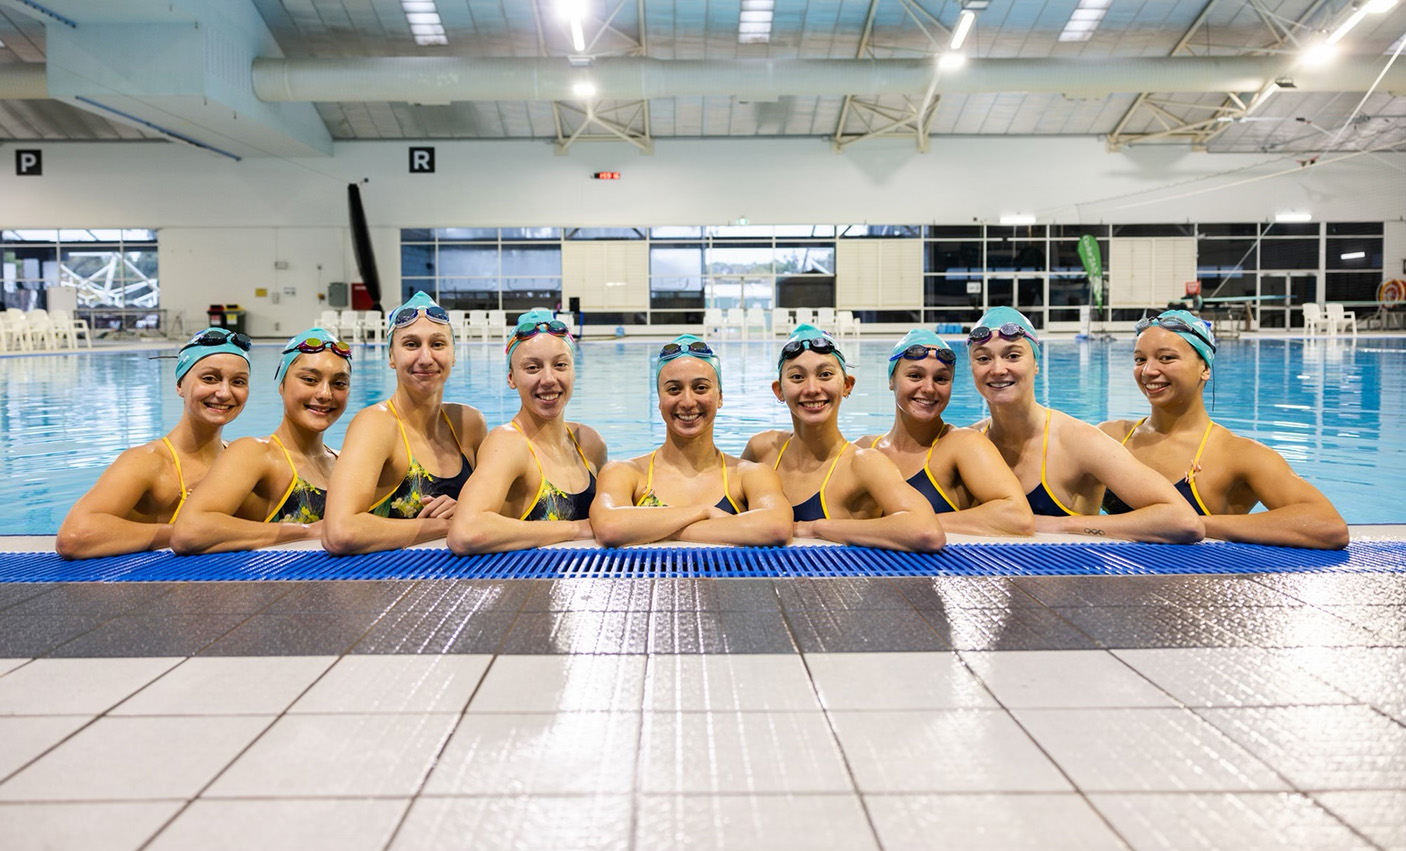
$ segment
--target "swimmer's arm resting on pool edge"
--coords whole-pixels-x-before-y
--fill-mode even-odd
[[[688,506],[635,506],[635,492],[641,488],[644,478],[635,459],[608,463],[601,470],[597,485],[597,494],[590,511],[590,524],[597,542],[606,547],[616,547],[655,542],[673,538],[690,525],[724,513],[714,506],[703,504]]]
[[[123,451],[101,475],[92,488],[74,504],[59,528],[55,543],[56,552],[64,559],[82,559],[155,550],[168,546],[171,534],[171,524],[158,521],[158,510],[167,513],[174,511],[179,497],[179,486],[169,454],[159,440]],[[156,507],[154,492],[164,487],[174,496],[168,505]]]
[[[767,466],[747,461],[739,461],[737,469],[743,490],[745,511],[735,516],[721,512],[687,526],[678,535],[679,540],[688,542],[730,544],[741,546],[784,546],[790,542],[794,527],[792,510],[784,495],[779,477]]]
[[[796,537],[805,537],[808,530],[813,536],[847,545],[918,552],[935,552],[941,550],[947,541],[940,521],[925,498],[906,484],[896,466],[878,450],[855,447],[850,467],[860,486],[880,507],[883,516],[865,519],[851,518],[824,519],[796,524]]]
[[[479,449],[479,465],[460,494],[460,504],[450,525],[447,538],[448,547],[458,556],[518,550],[593,537],[590,520],[530,521],[502,514],[514,489],[525,494],[530,482],[534,493],[540,476],[526,437],[509,423],[491,430]],[[587,458],[597,465],[605,461],[605,445],[595,430],[576,426],[578,439]]]
[[[169,545],[179,555],[186,555],[247,550],[295,541],[320,539],[322,522],[307,524],[262,522],[292,481],[293,473],[280,450],[267,438],[246,437],[235,441],[217,459],[199,488],[188,498],[173,528]]]
[[[341,452],[334,465],[329,485],[322,531],[323,547],[332,555],[348,555],[402,548],[444,538],[449,530],[449,516],[455,511],[455,499],[440,496],[428,502],[416,518],[387,518],[372,514],[369,509],[375,500],[377,489],[396,486],[381,480],[396,472],[392,463],[402,442],[394,418],[384,404],[377,404],[357,413],[347,431]],[[394,479],[404,475],[403,467]]]
[[[1231,491],[1232,498],[1242,489],[1250,493],[1241,506],[1232,505],[1232,509],[1244,509],[1235,513],[1210,515],[1204,518],[1207,536],[1236,542],[1321,549],[1343,549],[1350,541],[1347,524],[1328,499],[1318,489],[1294,472],[1286,460],[1271,448],[1251,439],[1232,435],[1235,447],[1228,455],[1233,460],[1236,486]],[[1262,503],[1267,510],[1246,514],[1254,504],[1250,499]]]
[[[975,501],[972,507],[940,515],[939,519],[945,532],[981,535],[1031,536],[1035,532],[1035,519],[1017,478],[1002,458],[997,448],[981,433],[972,429],[954,428],[939,442],[954,456],[957,477]]]

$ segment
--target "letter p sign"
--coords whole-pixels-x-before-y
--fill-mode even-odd
[[[435,147],[410,147],[409,152],[409,170],[411,174],[435,172]]]
[[[16,170],[16,176],[42,176],[42,150],[16,150],[15,154]]]

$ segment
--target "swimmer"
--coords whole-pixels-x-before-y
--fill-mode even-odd
[[[346,408],[350,385],[351,348],[323,328],[312,328],[287,340],[274,376],[285,410],[280,424],[269,438],[247,437],[234,441],[213,465],[204,485],[193,494],[174,527],[170,546],[180,555],[254,549],[292,541],[320,539],[327,489],[337,454],[323,443],[324,432],[336,422]]]
[[[713,441],[715,415],[723,403],[719,358],[701,338],[687,333],[662,346],[654,368],[660,413],[668,431],[665,443],[650,454],[605,465],[599,479],[598,494],[591,510],[591,524],[598,542],[608,547],[670,540],[753,546],[780,546],[789,542],[793,519],[777,476],[769,467],[722,454]]]
[[[818,537],[844,544],[924,552],[937,551],[945,544],[945,533],[926,498],[905,484],[896,466],[878,450],[858,447],[846,440],[838,427],[839,405],[852,389],[855,381],[832,337],[812,325],[798,325],[782,348],[778,364],[779,379],[771,385],[777,400],[789,406],[793,431],[766,431],[752,437],[741,458],[759,462],[776,470],[794,514],[794,536],[798,538]]]
[[[68,513],[57,534],[56,551],[65,559],[98,557],[146,551],[169,546],[173,526],[193,489],[204,479],[224,447],[220,432],[241,412],[248,397],[250,338],[223,328],[209,328],[193,336],[178,352],[175,374],[177,394],[183,399],[183,414],[174,428],[162,438],[124,451]]]
[[[448,547],[459,555],[524,549],[593,536],[588,513],[596,494],[596,471],[606,462],[606,445],[596,430],[565,419],[565,410],[573,391],[575,376],[574,342],[564,323],[554,319],[550,310],[539,308],[521,314],[508,348],[508,386],[519,393],[520,409],[510,422],[492,430],[482,444],[480,469],[465,489],[448,534]]]
[[[388,317],[389,366],[396,372],[397,386],[390,399],[359,411],[350,424],[331,478],[322,533],[324,547],[336,556],[401,548],[446,537],[461,488],[474,471],[478,449],[487,430],[483,414],[472,406],[443,402],[443,393],[456,358],[448,313],[423,292],[417,292]]]
[[[937,514],[945,531],[969,534],[1028,536],[1034,533],[1034,518],[1019,483],[994,446],[979,432],[945,423],[942,415],[951,398],[956,354],[935,332],[924,329],[913,329],[894,346],[888,363],[889,387],[894,394],[896,412],[893,427],[884,435],[870,435],[855,441],[861,446],[878,449],[897,466],[909,485],[924,496]]]
[[[1137,541],[1190,544],[1203,538],[1204,526],[1166,480],[1136,460],[1131,454],[1096,428],[1035,401],[1034,383],[1039,370],[1040,344],[1027,317],[1011,307],[996,307],[988,311],[971,331],[968,340],[970,362],[975,385],[989,406],[990,417],[973,426],[987,435],[1016,476],[1034,514],[1036,530],[1121,538]],[[1098,516],[1099,506],[1105,486],[1125,495],[1135,510],[1120,516]]]
[[[1169,310],[1138,323],[1133,360],[1133,378],[1151,406],[1150,415],[1137,420],[1112,420],[1099,427],[1124,445],[1133,456],[1171,482],[1189,506],[1202,516],[1208,537],[1238,542],[1339,550],[1348,544],[1348,529],[1342,518],[1322,492],[1296,474],[1281,455],[1259,442],[1239,436],[1211,420],[1204,405],[1203,390],[1211,375],[1217,347],[1205,324],[1184,310]],[[1113,515],[1129,510],[1111,487],[1104,497],[1103,508]],[[1257,503],[1268,510],[1250,513]]]

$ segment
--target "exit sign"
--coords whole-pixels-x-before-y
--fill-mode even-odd
[[[621,173],[617,171],[601,171],[593,173],[593,178],[599,180],[619,180],[621,177]]]

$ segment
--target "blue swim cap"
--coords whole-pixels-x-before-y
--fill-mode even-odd
[[[1156,325],[1178,335],[1187,341],[1209,367],[1213,365],[1216,348],[1215,339],[1205,322],[1183,308],[1164,311],[1156,317],[1141,320],[1135,327],[1139,334],[1148,327]]]
[[[510,364],[512,353],[521,342],[543,332],[565,339],[570,343],[574,342],[564,323],[558,323],[552,310],[538,307],[521,313],[518,317],[513,336],[505,350]],[[559,331],[551,327],[554,323],[561,326]],[[543,329],[543,325],[549,326]]]
[[[951,347],[933,331],[921,328],[914,328],[898,341],[892,349],[888,366],[888,376],[892,377],[901,358],[901,353],[913,346],[918,345],[925,347],[942,349],[952,351]]]
[[[392,338],[396,329],[413,322],[421,313],[433,321],[447,326],[451,325],[447,312],[430,296],[424,292],[417,290],[403,303],[391,311],[387,317],[387,340]]]
[[[835,344],[834,338],[828,333],[812,325],[803,323],[796,327],[783,345],[778,361],[778,371],[780,371],[786,361],[797,356],[806,349],[816,350],[817,346],[823,349],[819,354],[834,354],[843,372],[847,373],[847,365],[843,354]]]
[[[281,354],[281,359],[276,369],[275,381],[280,384],[293,361],[302,354],[330,350],[346,359],[349,363],[352,356],[349,347],[332,333],[320,327],[315,327],[295,335],[288,340]]]
[[[193,336],[178,352],[175,376],[178,384],[198,361],[209,356],[219,354],[232,354],[241,357],[248,367],[250,361],[249,354],[251,342],[248,336],[223,327],[210,327]]]
[[[657,387],[660,374],[665,364],[680,357],[692,357],[705,361],[714,369],[719,386],[721,385],[720,362],[716,355],[699,336],[691,334],[682,334],[663,346],[656,358],[654,372],[655,387]],[[700,343],[704,348],[699,348]],[[666,349],[670,350],[667,354]]]
[[[1006,306],[1000,306],[992,308],[985,313],[973,328],[973,333],[978,328],[987,328],[995,332],[1007,324],[1014,324],[1024,331],[1036,362],[1038,366],[1041,355],[1041,346],[1033,325],[1024,314],[1012,307]],[[969,347],[973,343],[969,335],[968,342]]]

